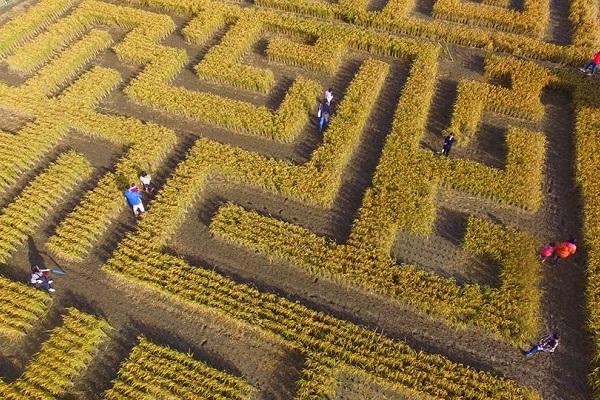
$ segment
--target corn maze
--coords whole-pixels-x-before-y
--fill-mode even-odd
[[[600,7],[596,2],[533,0],[372,0],[235,0],[14,0],[0,10],[0,362],[0,397],[10,399],[577,399],[600,397],[600,185],[597,174],[600,161],[600,80],[577,71],[600,49]],[[556,265],[541,262],[537,253],[542,243],[565,240],[577,236],[578,253]],[[147,171],[157,191],[142,194],[147,213],[134,218],[122,192]],[[520,351],[555,330],[563,337],[556,352],[524,358]],[[32,264],[63,273],[53,276],[56,292],[50,293],[27,284]],[[317,103],[327,88],[333,88],[332,116],[324,131],[318,131]],[[458,138],[449,157],[439,154],[445,135]]]

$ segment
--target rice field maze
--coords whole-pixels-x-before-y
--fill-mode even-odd
[[[520,399],[592,399],[600,396],[600,146],[600,78],[579,71],[600,49],[599,3],[582,0],[338,0],[265,0],[243,1],[181,0],[13,0],[0,7],[0,298],[0,397],[4,399]],[[539,259],[541,245],[577,238],[578,252],[557,264]],[[543,335],[559,331],[562,341],[555,352],[523,356]],[[37,289],[28,282],[31,266],[51,270],[53,292]],[[146,212],[136,216],[123,193],[135,185]],[[456,138],[450,152],[440,152],[449,134]],[[151,189],[142,185],[141,173],[151,176]]]

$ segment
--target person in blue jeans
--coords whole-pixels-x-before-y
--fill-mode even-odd
[[[525,352],[524,355],[526,357],[530,356],[538,352],[554,352],[560,342],[560,338],[559,333],[553,333],[555,334],[545,336],[535,345],[528,351]]]
[[[591,71],[586,75],[591,76],[593,76],[596,72],[597,67],[600,63],[600,51],[595,54],[594,55],[593,59],[588,62],[583,68],[580,68],[580,72],[581,71],[585,73],[591,67]]]
[[[124,192],[124,196],[125,196],[127,200],[129,205],[130,205],[135,216],[138,217],[145,212],[142,200],[142,194],[131,189],[135,187],[134,183],[130,187],[126,188]]]
[[[331,109],[329,104],[326,102],[322,102],[324,103],[320,103],[320,110],[321,114],[319,124],[319,132],[323,132],[324,128],[328,126]]]

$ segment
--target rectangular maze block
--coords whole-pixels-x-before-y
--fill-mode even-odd
[[[47,313],[52,302],[50,296],[45,292],[24,284],[12,281],[4,277],[0,277],[2,288],[0,295],[0,335],[9,340],[15,340],[23,338]]]
[[[113,387],[107,391],[104,398],[111,400],[126,399],[137,400],[163,398],[183,398],[187,399],[198,398],[245,399],[256,398],[256,389],[239,377],[215,369],[202,362],[196,360],[188,354],[182,353],[153,343],[142,337],[119,369],[119,376],[113,383]]]
[[[69,309],[68,314],[64,317],[62,326],[53,329],[49,338],[45,341],[33,360],[29,363],[21,376],[13,383],[0,386],[0,395],[5,399],[16,400],[37,398],[44,399],[53,398],[65,394],[66,390],[73,386],[73,382],[82,374],[98,351],[100,344],[107,339],[106,331],[110,328],[106,322],[74,309]]]
[[[480,4],[459,0],[436,0],[433,9],[433,15],[437,18],[447,19],[451,21],[482,26],[517,33],[525,33],[540,38],[542,37],[546,28],[550,15],[550,2],[547,0],[524,0],[523,11],[512,10],[494,5]]]
[[[91,174],[92,168],[87,159],[83,156],[74,152],[70,152],[59,157],[54,164],[50,165],[45,172],[37,176],[20,194],[15,201],[2,210],[0,216],[0,261],[5,262],[14,251],[27,240],[28,236],[32,234],[64,197],[73,191],[78,183],[88,178]]]

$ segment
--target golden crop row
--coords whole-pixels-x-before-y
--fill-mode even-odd
[[[504,336],[511,337],[534,338],[537,334],[540,320],[539,312],[541,295],[538,285],[540,281],[540,263],[537,255],[538,241],[528,234],[509,227],[504,228],[489,221],[470,216],[462,247],[476,255],[488,255],[497,263],[501,265],[500,279],[502,283],[501,288],[490,293],[486,313],[479,313],[473,317],[486,319],[494,317],[503,322],[499,327]]]
[[[510,89],[496,86],[490,92],[487,106],[492,111],[517,118],[540,121],[545,111],[540,99],[542,91],[551,81],[550,73],[548,69],[533,62],[521,60],[511,57],[505,57],[494,55],[488,55],[485,60],[484,72],[488,80],[492,78],[510,78]]]
[[[209,12],[207,11],[197,13],[193,19],[189,21],[185,27],[180,31],[188,42],[198,45],[203,45],[215,34],[221,29],[225,27],[227,23],[231,22],[226,19],[224,11],[220,7],[216,7]]]
[[[45,292],[0,276],[0,282],[2,289],[0,293],[0,335],[10,340],[17,339],[27,334],[33,325],[39,321],[48,311],[51,301],[51,297]]]
[[[581,191],[584,200],[583,215],[585,244],[588,250],[587,255],[587,280],[586,295],[588,306],[588,315],[587,326],[592,336],[594,344],[594,351],[592,365],[592,371],[589,376],[589,381],[597,395],[600,391],[600,241],[600,181],[598,177],[598,165],[600,165],[600,144],[597,139],[597,134],[600,128],[600,107],[590,108],[581,103],[577,105],[576,116],[576,179]]]
[[[543,37],[550,15],[549,0],[524,0],[523,11],[519,11],[482,4],[465,3],[459,0],[437,0],[434,5],[433,10],[434,17],[465,24],[474,25],[491,28],[514,33],[527,34],[539,38]]]
[[[545,162],[546,146],[545,135],[541,132],[535,132],[520,128],[510,128],[505,141],[507,149],[506,167],[502,169],[490,168],[479,163],[464,159],[437,159],[437,166],[442,182],[448,186],[485,196],[533,211],[538,210],[542,203],[543,197],[541,184]]]
[[[511,88],[507,88],[478,81],[464,80],[459,83],[457,99],[454,105],[454,110],[450,127],[446,130],[455,134],[458,140],[457,145],[462,146],[468,144],[477,131],[484,110],[488,110],[511,117],[538,121],[544,116],[544,108],[540,100],[542,89],[550,84],[550,74],[548,70],[532,62],[523,61],[512,58],[491,55],[485,58],[485,73],[487,78],[510,79]]]
[[[129,234],[103,269],[125,279],[125,284],[137,283],[145,285],[182,300],[193,306],[219,313],[235,320],[257,327],[297,348],[301,349],[313,358],[326,357],[341,368],[348,366],[363,370],[399,389],[409,387],[420,392],[448,399],[468,397],[473,398],[534,399],[539,398],[534,390],[516,387],[508,381],[453,363],[441,356],[415,352],[406,345],[352,324],[309,309],[302,305],[271,294],[262,293],[251,287],[236,283],[212,271],[190,266],[181,259],[153,250],[163,245],[155,239],[144,239],[153,233],[144,230],[150,224],[143,221],[137,234]],[[155,215],[166,215],[161,209],[164,198],[154,204],[153,212],[148,217],[161,226],[172,226],[174,221],[156,220]],[[162,239],[171,235],[163,234]],[[185,181],[178,181],[177,186]]]
[[[138,400],[161,398],[202,398],[245,399],[253,398],[256,390],[241,378],[215,369],[202,362],[194,360],[190,355],[173,350],[169,348],[156,345],[141,336],[139,342],[133,349],[126,360],[121,364],[118,374],[118,378],[114,380],[112,388],[105,393],[105,398],[111,400],[127,399]]]
[[[484,4],[490,6],[506,8],[510,7],[510,0],[482,0],[482,4]]]
[[[29,12],[4,24],[0,32],[0,56],[4,56],[14,48],[45,28],[50,23],[57,19],[67,9],[75,3],[75,0],[43,0],[27,11]]]
[[[70,152],[62,155],[43,172],[39,175],[15,198],[13,202],[3,209],[0,215],[0,261],[5,262],[18,246],[25,242],[29,236],[49,214],[52,209],[66,196],[73,191],[77,183],[88,178],[91,174],[92,168],[89,162],[83,155],[74,152]]]
[[[116,6],[93,0],[85,0],[70,15],[49,26],[46,31],[27,43],[21,46],[6,60],[11,68],[24,72],[30,72],[39,67],[57,52],[92,28],[93,23],[100,22],[132,29],[134,30],[126,36],[125,41],[133,41],[145,45],[141,57],[128,57],[138,62],[145,62],[147,57],[146,52],[151,51],[155,43],[161,40],[175,29],[175,25],[171,18],[165,15],[156,14],[134,9]],[[115,51],[119,48],[117,44]]]
[[[73,121],[78,128],[88,132],[94,132],[103,137],[108,137],[112,134],[119,133],[113,140],[123,143],[132,142],[130,148],[115,166],[115,172],[106,174],[98,183],[94,189],[85,194],[81,202],[59,225],[46,244],[53,253],[66,260],[80,260],[106,231],[125,206],[123,191],[124,187],[138,181],[140,171],[154,171],[174,146],[176,138],[173,131],[153,123],[143,123],[132,118],[124,117],[107,116],[90,112],[87,118]],[[153,147],[147,144],[153,142]]]
[[[39,161],[49,146],[46,141],[40,139],[40,135],[51,140],[61,136],[60,129],[54,124],[37,121],[34,123],[27,124],[19,133],[22,140],[15,140],[15,136],[12,135],[0,138],[0,186],[2,191],[22,177],[24,172],[28,171],[35,162]]]
[[[0,386],[0,394],[3,399],[11,400],[40,399],[54,399],[73,386],[74,381],[88,365],[98,350],[99,346],[107,337],[106,332],[110,327],[105,321],[99,320],[92,316],[71,308],[64,317],[62,326],[53,329],[49,338],[43,343],[41,348],[34,358],[27,366],[23,374],[13,383]]]
[[[598,38],[600,29],[600,21],[598,18],[599,11],[597,5],[592,2],[584,0],[571,0],[569,3],[569,13],[568,17],[569,21],[572,25],[572,42],[573,46],[581,47],[591,52],[598,47],[599,42]]]
[[[347,48],[347,33],[337,27],[320,24],[301,23],[302,21],[294,21],[284,17],[274,18],[269,18],[257,13],[255,18],[263,18],[268,29],[295,37],[303,41],[308,41],[312,44],[299,43],[281,39],[273,39],[269,41],[266,52],[269,60],[303,67],[320,72],[325,72],[332,75],[337,72]]]
[[[57,92],[60,87],[76,75],[85,64],[100,52],[108,48],[112,43],[112,39],[107,32],[92,30],[89,34],[62,53],[60,57],[52,61],[46,66],[36,75],[27,81],[22,87],[22,91],[40,91],[47,95],[51,95]]]
[[[373,255],[363,254],[361,259],[361,248],[338,245],[301,227],[246,211],[237,206],[229,205],[219,209],[209,227],[217,236],[247,247],[259,250],[269,255],[283,258],[314,273],[319,273],[340,281],[359,285],[403,300],[429,312],[442,315],[457,324],[471,323],[485,327],[517,342],[535,337],[538,322],[539,290],[535,285],[538,266],[535,241],[528,235],[510,228],[505,229],[486,221],[474,219],[470,220],[463,248],[475,254],[491,252],[490,247],[499,253],[491,254],[502,266],[500,289],[470,285],[458,286],[454,279],[442,278],[433,273],[418,270],[408,265],[395,265],[389,261],[379,260]],[[478,236],[486,238],[486,246],[475,247]],[[522,308],[514,308],[516,299],[523,301]]]
[[[271,89],[275,81],[273,71],[239,63],[241,59],[259,37],[263,29],[262,23],[258,18],[250,17],[238,19],[231,29],[226,34],[218,45],[212,47],[195,67],[196,72],[200,78],[218,82],[224,82],[250,90],[254,90],[266,93]]]

